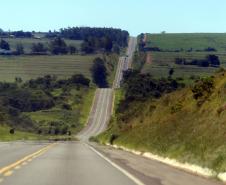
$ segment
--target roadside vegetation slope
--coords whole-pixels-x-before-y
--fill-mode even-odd
[[[134,76],[125,80],[123,90],[117,93],[117,101],[115,109],[115,113],[111,121],[111,123],[107,131],[98,137],[100,142],[120,145],[132,149],[144,152],[149,152],[166,157],[173,158],[183,162],[187,162],[209,168],[221,173],[226,170],[226,146],[225,142],[226,132],[226,126],[225,122],[226,118],[226,73],[223,69],[212,77],[203,78],[188,87],[180,88],[182,87],[173,88],[172,83],[163,83],[159,81],[155,83],[150,79],[145,83],[140,81],[128,88],[130,81],[134,81]],[[146,94],[142,91],[142,87],[150,93]],[[158,90],[163,88],[166,90]],[[139,79],[137,76],[135,79]]]

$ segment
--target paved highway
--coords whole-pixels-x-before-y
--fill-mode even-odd
[[[115,79],[113,86],[114,89],[120,88],[121,83],[123,76],[123,71],[125,71],[129,69],[130,67],[131,69],[132,60],[134,51],[135,51],[137,43],[137,38],[135,37],[130,37],[127,51],[126,52],[126,56],[123,56],[119,58],[118,66],[117,69]]]
[[[94,150],[85,144],[78,142],[70,142],[66,143],[57,143],[56,145],[50,144],[46,146],[50,147],[42,153],[37,154],[27,158],[27,160],[20,162],[19,156],[10,156],[7,160],[11,159],[14,163],[11,168],[5,171],[0,168],[0,184],[3,185],[121,185],[136,185],[133,181],[110,163],[100,156],[99,153]],[[25,152],[30,153],[29,148],[30,144],[20,143],[21,150]],[[12,150],[16,153],[18,149],[18,144],[10,144]],[[4,144],[0,144],[0,148],[5,148]]]
[[[112,89],[108,88],[102,89],[97,89],[94,100],[93,104],[88,121],[87,125],[83,131],[77,136],[80,140],[84,141],[88,141],[91,136],[95,136],[102,132],[106,129],[107,125],[108,122],[111,116],[112,111],[113,91]]]
[[[203,178],[148,159],[125,152],[120,150],[116,150],[111,148],[88,143],[89,137],[94,136],[105,130],[111,115],[113,94],[113,89],[97,89],[88,121],[87,126],[78,136],[81,140],[77,142],[60,142],[56,143],[40,142],[24,142],[0,143],[0,185],[191,185],[217,185],[219,182]],[[118,70],[113,88],[119,88],[122,75],[122,70],[128,69],[131,65],[132,54],[135,49],[136,43],[136,38],[131,38],[129,44],[127,55],[129,56],[120,58]]]
[[[120,150],[116,150],[109,147],[97,146],[90,146],[82,142],[68,142],[48,143],[18,142],[13,143],[0,143],[0,152],[1,156],[0,171],[0,185],[82,185],[220,185],[220,183],[216,181],[203,178],[171,167],[158,162],[154,161]],[[7,153],[1,153],[5,151]]]

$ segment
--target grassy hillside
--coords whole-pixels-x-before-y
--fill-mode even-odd
[[[65,78],[70,76],[74,74],[82,74],[90,78],[90,70],[93,59],[98,55],[89,55],[85,56],[75,55],[61,55],[59,56],[10,56],[0,57],[0,77],[1,81],[11,82],[15,80],[15,77],[21,77],[24,81],[46,75],[55,75],[61,78]]]
[[[165,95],[159,99],[153,99],[142,101],[135,101],[130,104],[124,112],[118,112],[115,119],[113,119],[109,128],[106,132],[99,136],[99,140],[102,142],[109,142],[113,133],[115,137],[114,143],[138,150],[143,151],[148,151],[159,155],[177,159],[183,162],[188,162],[211,168],[217,171],[226,171],[226,145],[225,141],[226,133],[226,72],[222,72],[217,74],[213,81],[213,89],[210,84],[201,87],[201,82],[196,84],[194,92],[202,93],[197,95],[195,100],[191,86]]]
[[[36,134],[47,136],[57,136],[74,134],[81,130],[86,123],[88,115],[92,102],[94,96],[95,88],[90,84],[90,80],[81,75],[74,75],[67,79],[57,79],[56,77],[48,75],[48,76],[37,78],[24,83],[20,82],[14,83],[6,83],[0,82],[0,128],[3,128],[7,126],[16,130],[16,132],[19,131],[34,133],[33,136]],[[0,140],[4,139],[5,135],[9,136],[9,128],[7,132],[3,131],[4,135],[0,135]],[[26,135],[25,132],[22,136]]]
[[[183,49],[184,50],[188,50],[192,48],[194,50],[203,50],[209,47],[215,48],[217,51],[221,52],[225,52],[226,50],[226,33],[184,33],[179,34],[147,34],[147,46],[150,47],[157,47],[163,50],[179,50]]]
[[[81,130],[86,123],[87,120],[94,95],[95,91],[95,88],[91,88],[89,89],[85,88],[81,88],[78,90],[75,88],[73,88],[68,91],[69,95],[67,95],[63,102],[59,102],[52,108],[48,110],[43,110],[32,112],[23,113],[30,118],[35,122],[35,126],[42,129],[43,130],[49,129],[49,126],[53,123],[61,123],[65,128],[65,126],[69,128],[74,133],[76,133]],[[56,99],[61,97],[63,93],[62,89],[57,89],[58,93],[57,93],[53,91],[52,93]],[[71,107],[70,109],[66,109],[62,107],[65,103]]]

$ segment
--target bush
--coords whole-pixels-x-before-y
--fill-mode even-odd
[[[220,65],[220,61],[218,56],[214,55],[208,55],[207,54],[206,59],[195,59],[188,61],[186,59],[182,58],[176,58],[175,60],[175,64],[180,65],[196,65],[202,67],[208,67],[210,66],[215,67],[219,67]]]
[[[201,80],[197,81],[195,85],[192,88],[193,96],[196,101],[197,99],[197,104],[200,105],[205,102],[210,95],[211,95],[214,88],[214,83],[213,78],[207,77],[209,78],[202,78]]]
[[[15,129],[13,128],[11,129],[10,129],[9,133],[13,135],[15,133]]]
[[[10,50],[10,46],[9,43],[2,39],[1,38],[0,45],[0,49],[9,50]]]
[[[71,106],[69,104],[65,103],[62,105],[62,107],[63,109],[68,110],[72,110]]]
[[[70,78],[71,82],[71,83],[76,84],[80,84],[84,86],[87,86],[88,87],[90,83],[90,81],[87,77],[86,79],[82,74],[77,74],[75,75],[74,75]]]
[[[112,134],[110,137],[109,141],[111,145],[113,145],[115,140],[119,137],[117,134]]]
[[[220,66],[220,61],[218,56],[214,55],[209,55],[208,54],[207,59],[210,63],[211,66],[217,66],[215,67]]]
[[[47,48],[41,43],[37,43],[37,45],[35,42],[33,45],[32,43],[32,48],[31,49],[33,53],[37,53],[41,54],[42,53],[46,53],[47,52]]]
[[[55,38],[50,44],[50,50],[52,54],[56,55],[63,54],[67,54],[68,52],[68,48],[64,40],[59,37]]]
[[[178,112],[181,111],[181,110],[183,106],[181,102],[177,102],[175,105],[171,106],[171,113],[173,114]]]

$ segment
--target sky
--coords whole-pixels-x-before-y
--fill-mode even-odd
[[[79,26],[104,27],[111,27],[124,29],[129,31],[131,35],[137,35],[141,33],[158,33],[164,31],[172,33],[208,32],[226,32],[226,0],[39,0],[35,1],[29,0],[19,0],[7,1],[1,0],[0,5],[1,9],[0,14],[0,27],[4,30],[46,31],[51,30],[57,30],[61,28]]]

